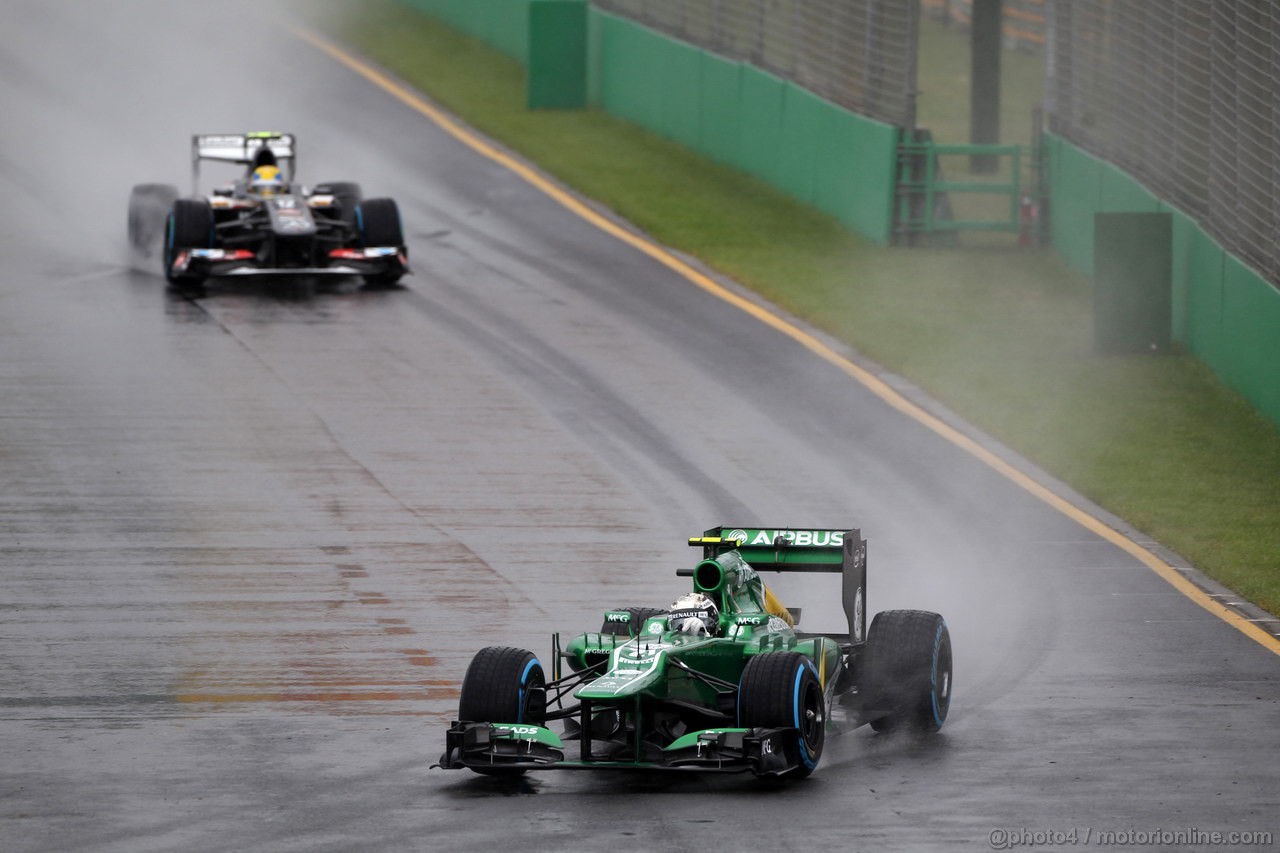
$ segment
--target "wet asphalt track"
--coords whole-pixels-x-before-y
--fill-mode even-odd
[[[312,48],[226,4],[4,2],[0,44],[0,790],[0,850],[15,851],[530,849],[985,849],[992,828],[1279,830],[1280,660],[1169,588],[1148,570],[881,403],[836,369],[580,221]],[[747,779],[543,773],[512,789],[462,772],[431,771],[469,654],[494,641],[547,652],[549,632],[590,629],[608,606],[666,604],[683,586],[672,571],[692,558],[682,538],[716,523],[860,524],[871,541],[870,610],[907,606],[941,610],[951,623],[957,659],[955,706],[943,735],[922,742],[858,732],[830,741],[821,769],[808,783],[767,791]],[[135,270],[124,250],[125,199],[134,181],[186,182],[189,133],[266,128],[298,132],[304,181],[350,179],[400,200],[417,272],[405,289],[367,292],[345,283],[301,302],[239,284],[191,301],[169,294],[151,269]]]

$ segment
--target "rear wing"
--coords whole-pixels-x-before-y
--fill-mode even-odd
[[[721,553],[736,549],[742,558],[757,572],[815,572],[838,573],[842,576],[842,603],[849,626],[849,643],[859,644],[865,641],[866,583],[866,567],[867,545],[859,529],[836,530],[804,528],[751,528],[724,526],[706,530],[701,537],[690,538],[689,545],[703,548],[703,559],[713,559]]]
[[[294,179],[296,150],[296,138],[294,134],[275,132],[252,132],[240,134],[205,134],[192,136],[192,161],[194,192],[198,193],[199,173],[199,162],[209,160],[248,165],[255,162],[262,148],[268,150],[278,165],[285,167],[290,183]]]

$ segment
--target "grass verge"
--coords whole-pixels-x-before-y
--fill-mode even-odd
[[[362,3],[360,17],[333,24],[334,32],[480,130],[519,151],[567,184],[612,208],[665,244],[688,252],[915,382],[961,415],[1117,515],[1191,559],[1202,570],[1273,613],[1280,613],[1280,431],[1191,356],[1099,356],[1092,352],[1091,284],[1048,250],[879,248],[846,231],[834,220],[739,172],[713,164],[688,150],[598,111],[531,112],[524,109],[524,74],[519,65],[478,42],[389,2]],[[947,87],[953,85],[964,38],[935,25],[925,33],[934,58],[921,65],[922,123],[931,122],[940,140],[957,141]],[[1020,82],[1005,97],[1016,102],[1019,89],[1036,94],[1022,59],[1011,57]],[[1017,103],[1008,103],[1005,124],[1016,119]]]

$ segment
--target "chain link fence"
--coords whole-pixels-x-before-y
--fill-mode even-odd
[[[597,8],[625,17],[722,56],[751,64],[791,81],[847,109],[903,128],[914,126],[915,67],[919,9],[917,0],[592,0]]]
[[[1046,5],[1049,0],[1002,0],[1002,32],[1005,48],[1037,52],[1043,51],[1045,45],[1046,19]],[[920,0],[925,17],[943,21],[947,25],[966,29],[971,25],[973,0]]]
[[[1267,0],[1055,0],[1050,5],[1050,62],[1047,95],[1051,130],[1139,178],[1147,187],[1198,220],[1227,250],[1244,259],[1275,283],[1280,282],[1280,248],[1276,233],[1280,220],[1280,48],[1280,4]]]

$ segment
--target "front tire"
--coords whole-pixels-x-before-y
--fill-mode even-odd
[[[205,199],[178,199],[174,203],[166,222],[166,237],[164,257],[164,268],[166,279],[174,286],[197,287],[203,280],[202,276],[174,272],[173,265],[180,251],[195,248],[208,248],[213,245],[214,217],[210,204]]]
[[[825,739],[826,715],[825,697],[813,663],[805,656],[796,652],[769,652],[754,655],[743,670],[738,692],[738,725],[745,728],[794,728],[798,730],[799,765],[781,775],[783,779],[801,779],[811,774],[820,761]]]
[[[363,247],[397,247],[407,256],[401,220],[397,203],[391,198],[375,198],[362,201],[356,209],[356,221],[358,236]],[[403,271],[397,270],[364,276],[365,281],[372,285],[390,286],[396,283],[403,275]]]
[[[952,654],[949,630],[943,618],[937,613],[912,610],[895,610],[878,613],[869,628],[867,646],[867,682],[874,708],[886,712],[870,721],[872,728],[879,732],[907,729],[925,733],[937,732],[945,721],[950,707],[952,684]]]
[[[462,682],[459,715],[460,721],[498,723],[524,723],[543,726],[546,716],[545,675],[540,663],[532,652],[512,647],[485,647],[473,657]],[[476,772],[486,775],[519,775],[526,771],[518,768],[473,768]]]

